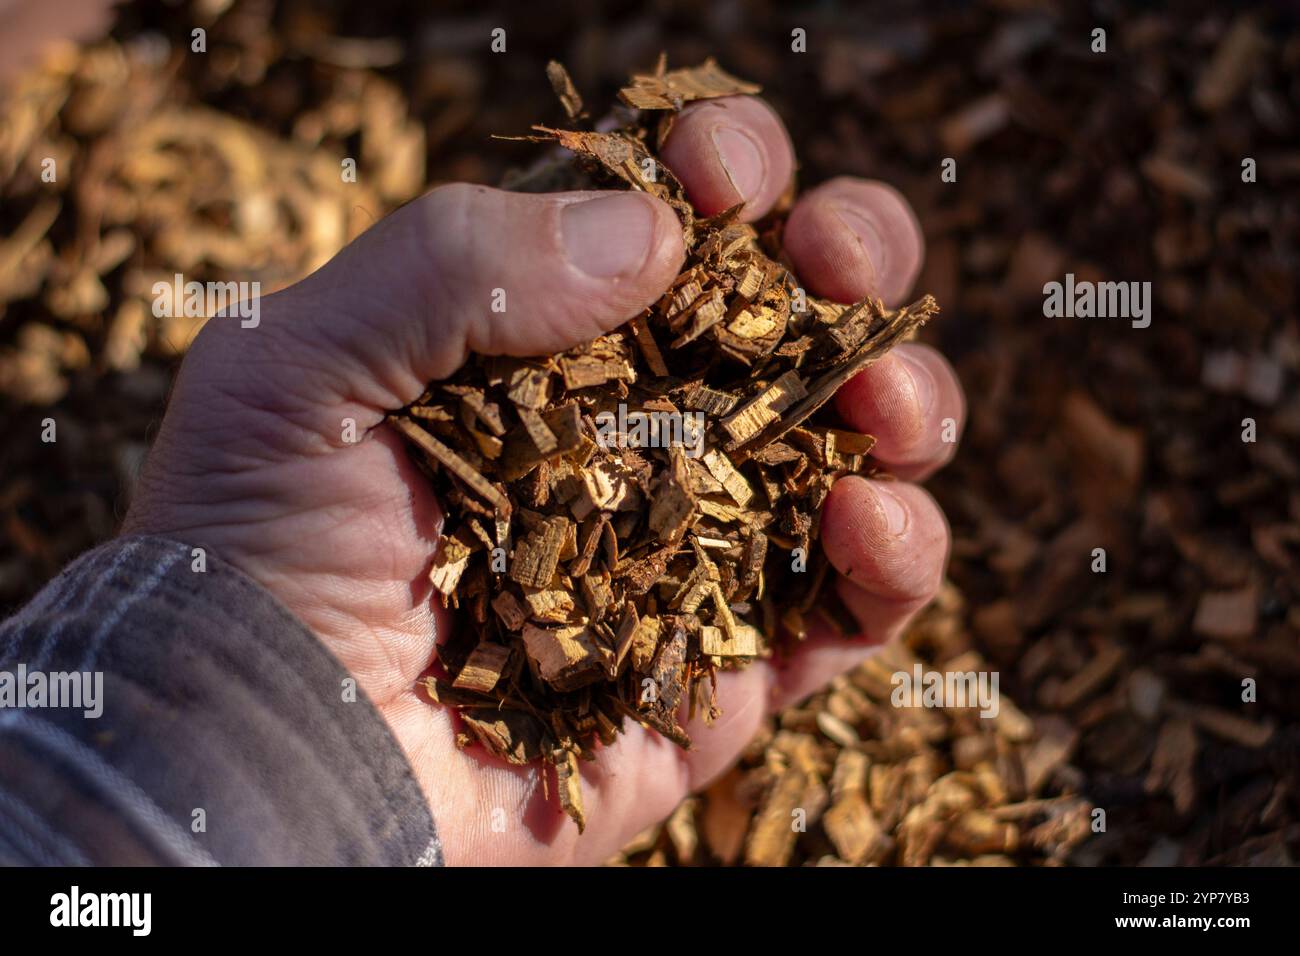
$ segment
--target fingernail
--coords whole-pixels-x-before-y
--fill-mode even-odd
[[[907,527],[909,514],[906,506],[898,496],[883,483],[877,481],[873,486],[885,518],[888,532],[895,537],[901,536]]]
[[[933,374],[927,366],[912,355],[903,347],[894,352],[907,372],[913,384],[914,392],[921,416],[927,416],[934,406],[937,393],[937,387]]]
[[[836,204],[834,208],[836,214],[857,239],[869,264],[878,286],[879,277],[884,274],[886,267],[886,247],[875,223],[855,208]]]
[[[753,138],[741,130],[730,126],[720,125],[714,127],[711,133],[722,166],[738,197],[738,201],[748,201],[757,195],[763,183],[766,168],[763,153]]]
[[[648,256],[655,230],[655,213],[648,199],[634,193],[622,193],[565,205],[561,215],[561,230],[567,258],[575,266],[590,277],[603,278],[633,274],[641,268]]]

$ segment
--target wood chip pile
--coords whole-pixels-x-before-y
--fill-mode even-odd
[[[455,375],[391,418],[430,469],[450,515],[430,576],[445,605],[461,609],[460,630],[438,653],[444,674],[425,683],[432,700],[457,710],[468,729],[460,738],[514,764],[542,761],[555,767],[561,804],[581,829],[585,824],[577,761],[596,757],[597,742],[612,743],[628,717],[688,749],[692,742],[677,720],[683,703],[710,722],[717,715],[715,670],[770,656],[778,635],[795,642],[806,636],[805,615],[830,603],[822,586],[831,570],[816,544],[819,509],[836,478],[872,472],[871,436],[844,430],[816,415],[843,382],[908,338],[939,309],[929,296],[894,312],[872,298],[847,307],[809,297],[786,269],[770,258],[779,217],[764,235],[738,220],[739,206],[709,219],[696,219],[679,183],[653,156],[683,103],[756,90],[710,62],[669,72],[662,58],[655,72],[638,76],[619,94],[640,121],[608,132],[538,129],[571,151],[597,184],[642,190],[671,204],[681,219],[689,258],[664,297],[621,329],[561,354],[526,360],[473,356]],[[551,63],[548,73],[570,118],[580,115],[581,101],[562,66]],[[857,630],[843,612],[826,619],[848,636]]]
[[[1003,694],[996,717],[981,717],[978,708],[895,707],[895,674],[942,662],[944,670],[972,672],[989,669],[990,662],[964,641],[961,595],[949,585],[910,631],[908,643],[888,646],[869,662],[800,705],[788,709],[749,746],[738,765],[700,794],[682,804],[667,822],[639,836],[617,859],[648,865],[713,863],[787,867],[802,860],[825,865],[947,865],[1008,866],[1027,859],[1058,865],[1091,834],[1093,805],[1075,790],[1080,779],[1066,761],[1077,742],[1077,732],[1059,717],[1034,722]]]

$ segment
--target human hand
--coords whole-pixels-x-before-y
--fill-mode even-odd
[[[669,207],[643,194],[587,192],[527,196],[461,184],[443,187],[391,214],[304,281],[264,300],[256,329],[220,317],[207,323],[188,353],[124,530],[171,536],[227,559],[266,587],[320,637],[383,713],[430,802],[448,863],[511,864],[598,863],[732,763],[768,714],[814,691],[899,632],[939,587],[949,546],[947,524],[933,500],[915,484],[844,478],[824,503],[820,539],[840,578],[836,586],[863,630],[855,641],[815,631],[793,657],[720,674],[718,700],[724,715],[706,730],[685,726],[697,745],[689,753],[630,722],[619,740],[582,768],[589,825],[582,836],[540,792],[535,773],[456,746],[452,713],[423,699],[415,684],[453,624],[427,579],[443,518],[437,500],[384,417],[457,368],[469,352],[525,356],[557,352],[616,327],[659,298],[676,276],[684,257],[680,226]],[[786,252],[808,291],[846,303],[871,293],[897,305],[915,280],[923,254],[919,225],[901,197],[879,183],[839,178],[802,196],[785,226]],[[772,109],[753,97],[732,97],[693,104],[681,113],[661,153],[703,215],[746,201],[743,219],[753,221],[768,211],[790,181],[795,163],[788,137]],[[842,387],[835,404],[850,427],[878,436],[874,455],[902,478],[919,479],[945,462],[956,446],[941,439],[944,418],[963,422],[963,399],[952,369],[932,348],[903,345]],[[492,312],[494,289],[506,289],[508,312]],[[503,834],[490,826],[496,807],[511,821]],[[344,420],[354,420],[358,442],[345,442]]]

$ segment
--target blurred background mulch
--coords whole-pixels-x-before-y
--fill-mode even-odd
[[[1300,328],[1295,317],[1300,198],[1300,38],[1294,13],[1199,2],[1163,5],[1002,0],[981,3],[681,2],[487,5],[180,0],[123,6],[108,36],[62,47],[7,79],[0,124],[0,607],[19,605],[73,555],[112,534],[163,409],[171,372],[203,320],[153,316],[155,281],[260,280],[264,295],[312,270],[380,216],[441,181],[495,182],[536,156],[531,147],[488,139],[563,119],[543,74],[547,59],[562,59],[589,104],[608,103],[630,69],[649,67],[662,49],[680,66],[715,54],[727,69],[759,83],[792,130],[805,184],[842,174],[880,178],[900,188],[920,214],[930,248],[919,290],[936,294],[946,313],[929,335],[956,363],[970,398],[970,420],[958,460],[930,484],[954,526],[951,580],[903,644],[775,719],[732,771],[627,848],[619,860],[636,864],[1291,864],[1300,842],[1300,472]],[[1041,286],[1069,272],[1081,280],[1151,281],[1155,300],[1149,329],[1120,320],[1044,318]],[[939,670],[999,672],[1000,714],[891,707],[890,675],[918,663]],[[806,30],[808,53],[791,51],[793,29]],[[39,440],[45,418],[56,421],[58,442]],[[943,159],[956,159],[957,182],[941,181]],[[506,29],[506,52],[489,49],[496,27]],[[339,176],[345,158],[357,161],[356,183]],[[1105,30],[1106,53],[1093,52],[1094,29]]]

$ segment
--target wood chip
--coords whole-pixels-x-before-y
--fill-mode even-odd
[[[546,64],[546,74],[556,95],[570,120],[580,117],[583,113],[583,102],[564,66],[553,59]]]
[[[510,647],[482,640],[457,675],[453,685],[458,688],[473,690],[482,693],[487,693],[493,690],[500,678],[511,653]]]
[[[633,76],[631,85],[621,89],[619,97],[628,105],[638,109],[655,110],[679,110],[688,102],[701,99],[743,94],[756,94],[762,91],[758,85],[742,81],[725,72],[714,59],[710,58],[698,67],[667,71],[661,66],[655,73]]]

